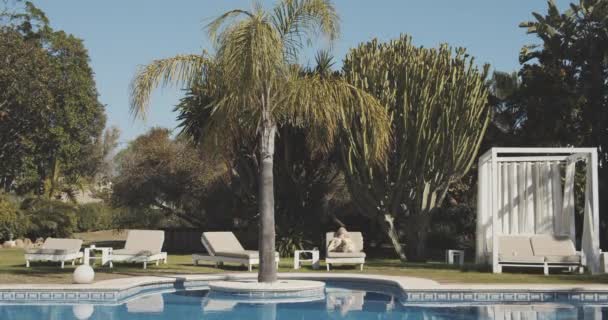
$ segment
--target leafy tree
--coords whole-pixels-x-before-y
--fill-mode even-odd
[[[166,129],[155,128],[150,130],[147,134],[140,136],[116,157],[117,167],[117,175],[113,180],[112,203],[118,207],[125,207],[142,212],[157,210],[167,219],[177,219],[190,226],[201,226],[205,224],[205,216],[206,200],[213,195],[210,191],[214,181],[220,179],[226,170],[222,163],[217,162],[211,157],[205,156],[197,149],[191,146],[182,139],[174,140],[170,139],[170,131]]]
[[[577,3],[572,3],[567,11],[560,12],[553,0],[548,2],[547,14],[533,13],[534,20],[522,23],[521,27],[526,28],[528,33],[537,36],[541,43],[523,47],[520,54],[522,84],[521,95],[526,109],[523,130],[529,145],[580,146],[591,146],[599,148],[599,180],[601,206],[607,205],[608,181],[608,95],[608,1],[604,0],[582,0]]]
[[[401,247],[399,229],[405,228],[407,252],[410,259],[420,260],[425,258],[431,210],[442,203],[450,186],[466,174],[474,161],[490,118],[485,81],[488,66],[479,71],[464,49],[453,50],[446,45],[433,49],[412,46],[410,37],[402,35],[399,39],[384,43],[374,40],[351,50],[344,63],[344,73],[349,82],[373,94],[387,106],[392,125],[393,138],[388,158],[382,166],[376,167],[365,161],[353,160],[344,149],[342,158],[345,164],[347,181],[353,200],[361,212],[381,224],[401,260],[406,260],[405,250]],[[362,147],[365,140],[358,137]]]
[[[36,135],[36,128],[44,128],[42,120],[48,113],[47,105],[52,104],[53,96],[47,85],[48,79],[51,69],[48,55],[35,43],[25,40],[17,31],[7,28],[0,28],[0,56],[4,57],[0,61],[0,179],[3,189],[7,191],[11,189],[18,180],[19,186],[30,190],[38,180],[36,162],[37,145],[41,143],[42,135]]]
[[[3,58],[0,65],[0,180],[5,191],[33,192],[51,197],[57,196],[69,186],[76,185],[84,178],[91,175],[90,149],[100,135],[105,125],[104,107],[99,101],[87,52],[80,39],[61,31],[54,31],[49,25],[49,21],[42,11],[29,2],[25,2],[25,10],[10,14],[0,26],[0,48]]]
[[[210,118],[202,132],[217,145],[231,145],[228,139],[258,139],[255,145],[259,170],[259,186],[258,201],[260,216],[259,247],[260,253],[260,269],[258,280],[262,282],[272,282],[276,280],[276,267],[274,261],[275,238],[273,160],[278,124],[287,123],[307,129],[307,143],[310,148],[322,152],[330,152],[337,140],[344,137],[344,144],[355,146],[351,124],[357,123],[366,137],[366,149],[350,155],[372,162],[383,158],[389,138],[386,113],[383,107],[370,95],[338,79],[326,79],[319,76],[301,77],[293,63],[304,44],[313,40],[319,32],[333,40],[338,34],[337,14],[328,0],[284,0],[279,2],[268,12],[257,4],[252,11],[234,10],[227,12],[208,25],[209,34],[216,46],[216,55],[183,55],[156,61],[141,69],[136,76],[132,88],[132,110],[139,114],[146,110],[152,89],[161,84],[177,84],[189,86],[200,82],[209,97]]]

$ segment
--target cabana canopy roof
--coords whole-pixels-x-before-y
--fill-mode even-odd
[[[583,231],[581,246],[587,267],[593,273],[599,272],[599,227],[598,170],[597,148],[491,148],[479,158],[479,168],[476,259],[478,263],[491,263],[495,272],[500,269],[498,265],[498,238],[502,235],[523,235],[546,234],[568,236],[574,241],[576,237],[574,225],[574,187],[576,163],[582,160],[586,165],[586,180]]]

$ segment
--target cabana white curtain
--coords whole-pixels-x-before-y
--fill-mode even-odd
[[[501,182],[498,186],[499,201],[498,212],[498,222],[501,227],[500,234],[552,234],[569,235],[574,240],[574,209],[573,205],[574,195],[574,181],[573,176],[562,187],[562,176],[561,165],[556,162],[524,162],[520,163],[514,162],[502,162],[497,164]],[[570,163],[568,167],[573,174],[575,163]],[[572,204],[568,201],[564,202],[563,199],[572,200]]]
[[[597,208],[594,198],[597,194],[594,172],[597,173],[591,164],[593,156],[597,157],[595,149],[582,149],[585,153],[577,153],[572,149],[565,149],[560,156],[513,156],[514,153],[529,154],[531,149],[521,148],[497,148],[489,151],[480,158],[479,168],[477,228],[477,263],[492,263],[493,236],[505,234],[544,234],[567,235],[575,242],[575,201],[574,186],[577,161],[583,160],[587,162],[585,214],[583,224],[582,247],[586,257],[588,267],[595,273],[599,267],[599,240],[597,224],[599,223]],[[563,149],[549,149],[535,148],[536,151],[558,151]],[[500,151],[508,154],[508,156],[498,157]]]

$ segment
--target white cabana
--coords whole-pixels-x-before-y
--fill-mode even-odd
[[[599,216],[598,181],[598,161],[596,148],[492,148],[480,157],[479,162],[476,244],[476,262],[492,264],[494,272],[500,272],[498,261],[498,236],[503,235],[525,235],[546,234],[566,236],[575,241],[575,215],[574,186],[577,161],[586,163],[586,180],[583,230],[581,247],[586,267],[593,273],[599,272]]]

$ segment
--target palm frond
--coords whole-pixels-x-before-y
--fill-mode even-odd
[[[309,128],[308,141],[311,148],[324,152],[329,152],[339,140],[352,146],[352,156],[359,157],[373,165],[377,165],[385,161],[390,141],[390,127],[389,117],[385,107],[371,95],[364,91],[355,87],[340,79],[328,79],[315,75],[291,79],[284,96],[281,100],[282,112],[278,117],[284,121],[296,126]]]
[[[178,55],[174,57],[164,59],[156,60],[149,64],[139,68],[136,73],[130,87],[130,103],[131,113],[135,116],[145,117],[146,112],[149,106],[150,96],[153,90],[160,86],[165,87],[171,85],[179,87],[190,87],[195,83],[202,80],[206,73],[206,69],[211,61],[204,55],[199,55],[191,54],[189,55]]]
[[[306,44],[310,44],[314,38],[321,34],[327,37],[330,41],[334,41],[339,35],[339,19],[335,8],[331,2],[327,0],[283,0],[276,5],[273,11],[272,22],[274,26],[278,31],[283,39],[286,56],[295,61],[298,52]]]
[[[264,14],[256,12],[255,16],[233,23],[219,39],[218,58],[218,64],[222,71],[224,89],[241,97],[248,97],[249,101],[243,101],[247,107],[259,105],[260,90],[270,90],[271,86],[284,74],[284,59],[281,40],[279,35],[269,22]]]
[[[230,25],[230,22],[233,22],[236,17],[243,15],[250,17],[254,17],[252,13],[246,10],[238,9],[234,9],[236,10],[231,10],[214,19],[205,27],[211,40],[216,43],[225,29],[222,28]]]

